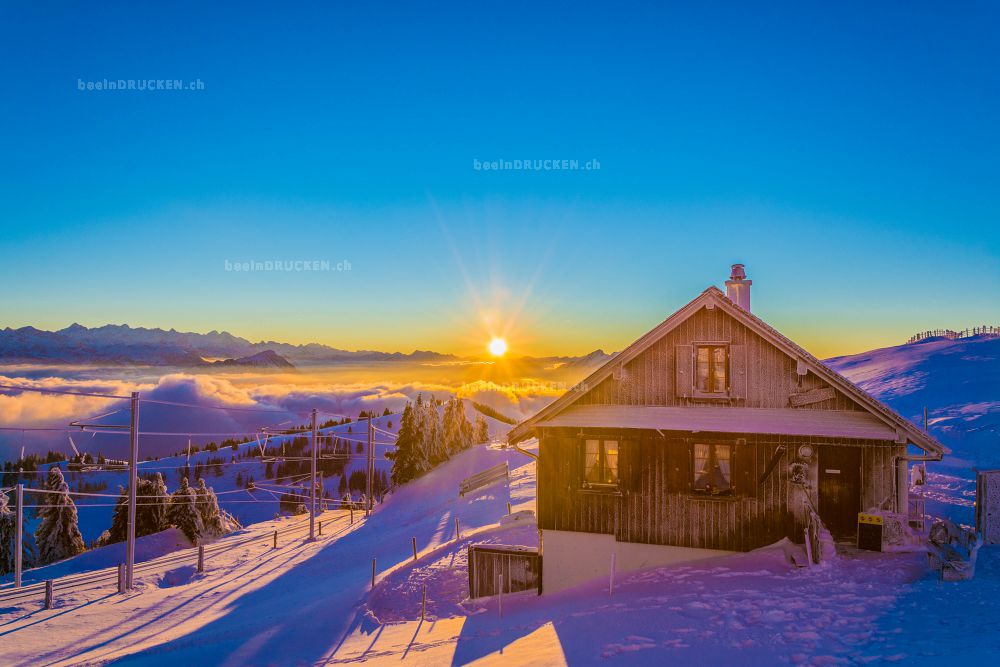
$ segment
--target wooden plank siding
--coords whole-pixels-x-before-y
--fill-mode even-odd
[[[774,408],[792,407],[789,399],[791,395],[828,386],[814,374],[797,375],[797,360],[790,357],[720,309],[701,309],[664,336],[632,361],[627,363],[619,380],[609,377],[590,389],[577,400],[580,405],[657,405],[662,406],[719,404],[719,400],[705,401],[694,398],[679,397],[675,386],[677,365],[675,347],[700,342],[725,342],[734,346],[744,346],[740,352],[747,375],[740,380],[739,392],[746,396],[732,399],[731,404],[745,407]],[[833,399],[795,407],[802,410],[858,410],[863,409],[839,390]]]
[[[571,429],[546,429],[540,444],[538,470],[538,527],[543,529],[611,534],[617,541],[746,552],[787,537],[801,543],[805,520],[803,487],[789,482],[789,463],[796,459],[799,445],[811,444],[815,450],[828,445],[863,447],[862,508],[868,508],[892,497],[894,486],[892,458],[904,452],[903,447],[887,441],[859,440],[854,441],[756,434],[687,434],[674,432],[601,430],[573,433]],[[695,442],[732,442],[736,447],[732,464],[733,496],[702,497],[691,492],[693,481],[691,445]],[[616,438],[621,442],[618,492],[582,490],[579,454],[582,438]],[[786,446],[785,456],[763,484],[756,483],[779,446]],[[818,455],[811,459],[810,492],[812,503],[816,503],[816,467]]]
[[[537,549],[504,548],[496,545],[473,544],[468,547],[469,598],[475,598],[495,595],[500,592],[501,576],[503,593],[507,594],[536,588],[541,595],[542,569],[542,558]]]

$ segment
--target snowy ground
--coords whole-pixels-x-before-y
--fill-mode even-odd
[[[944,665],[987,660],[1000,653],[1000,552],[984,547],[973,582],[942,583],[928,570],[923,553],[873,554],[843,548],[840,558],[824,567],[798,568],[790,563],[791,544],[684,566],[619,575],[610,594],[606,578],[556,595],[517,594],[497,599],[467,600],[466,547],[472,542],[538,543],[533,520],[501,525],[508,501],[514,511],[534,509],[534,463],[516,451],[479,447],[461,455],[391,496],[365,524],[334,524],[317,543],[291,538],[276,550],[259,543],[212,558],[204,575],[185,562],[140,576],[140,591],[123,597],[106,590],[59,597],[56,609],[43,612],[37,602],[0,611],[0,665],[136,664],[305,665],[346,663],[440,665],[480,663],[522,664],[857,665],[877,664]],[[926,490],[929,512],[971,522],[970,487],[966,478],[932,473]],[[499,484],[459,499],[458,480],[504,460],[512,465],[510,485]],[[249,527],[246,534],[267,535],[275,526],[267,522]],[[420,622],[420,595],[427,585],[427,618]],[[377,558],[377,584],[370,590],[371,557]],[[412,537],[417,539],[419,559],[412,561]],[[456,540],[453,521],[459,517],[461,537]]]
[[[370,587],[371,559],[375,556],[380,577],[406,565],[412,558],[411,538],[415,537],[420,553],[431,553],[454,538],[454,519],[458,516],[463,536],[496,525],[509,500],[517,504],[505,485],[497,485],[476,496],[459,499],[457,491],[458,480],[504,460],[523,463],[526,457],[513,451],[479,447],[461,455],[392,496],[367,522],[345,527],[345,513],[339,512],[341,534],[331,535],[332,526],[319,541],[310,544],[299,537],[273,551],[266,542],[245,546],[210,560],[205,574],[196,574],[193,563],[139,577],[139,591],[122,597],[107,589],[57,597],[57,607],[45,612],[38,601],[0,610],[0,665],[137,663],[158,665],[195,664],[310,664],[326,662],[335,652],[342,637],[362,618],[359,605]],[[247,534],[267,535],[275,528],[271,521],[249,527]]]
[[[1000,592],[1000,555],[995,548],[982,549],[976,579],[970,583],[942,583],[929,571],[924,553],[874,554],[844,547],[838,560],[818,568],[796,568],[788,557],[801,548],[785,543],[750,553],[722,557],[701,563],[617,576],[612,594],[606,578],[575,589],[541,597],[528,593],[506,596],[502,603],[495,599],[466,600],[464,552],[438,552],[419,565],[387,577],[368,598],[366,615],[334,655],[334,663],[370,662],[427,665],[480,663],[525,664],[855,665],[878,664],[949,665],[956,661],[983,660],[1000,652],[1000,616],[993,604]],[[968,513],[963,480],[934,477],[931,481],[940,509]],[[508,543],[522,543],[523,528],[493,529],[483,534]],[[423,583],[428,591],[427,619],[419,621],[419,598]]]

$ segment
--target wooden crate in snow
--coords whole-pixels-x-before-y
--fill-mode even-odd
[[[523,546],[488,544],[474,544],[469,546],[468,557],[469,582],[470,598],[496,595],[502,589],[503,594],[535,589],[541,594],[542,569],[542,558],[537,548]]]

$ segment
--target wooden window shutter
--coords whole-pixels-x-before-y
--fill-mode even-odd
[[[732,398],[743,399],[747,399],[747,370],[746,349],[746,345],[730,345],[729,350],[730,372],[730,394]]]
[[[671,439],[663,443],[665,456],[660,456],[666,467],[667,491],[675,493],[687,493],[692,487],[691,455],[691,443],[685,439]]]
[[[627,492],[638,492],[641,490],[642,476],[642,450],[643,444],[641,439],[631,439],[623,442],[622,446],[625,462],[625,468],[623,476],[623,486]]]
[[[677,396],[681,398],[686,398],[692,396],[693,384],[693,346],[689,345],[677,345],[675,348],[675,388]]]
[[[739,438],[735,442],[733,468],[733,480],[735,492],[739,495],[756,498],[758,494],[758,477],[756,473],[756,447],[744,438]]]
[[[560,439],[561,449],[567,453],[569,459],[568,464],[564,464],[564,468],[568,473],[566,482],[569,489],[577,488],[582,485],[584,474],[584,442],[582,439],[565,437]]]

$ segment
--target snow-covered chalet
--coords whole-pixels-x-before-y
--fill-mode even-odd
[[[850,539],[855,533],[860,512],[870,509],[907,512],[908,460],[938,460],[948,451],[935,439],[831,369],[750,312],[750,285],[742,265],[736,264],[723,292],[713,285],[533,417],[517,425],[509,434],[511,444],[538,437],[537,509],[543,559],[543,588],[547,593],[608,573],[611,558],[622,571],[751,550],[787,538],[802,544],[818,518],[836,539]]]

